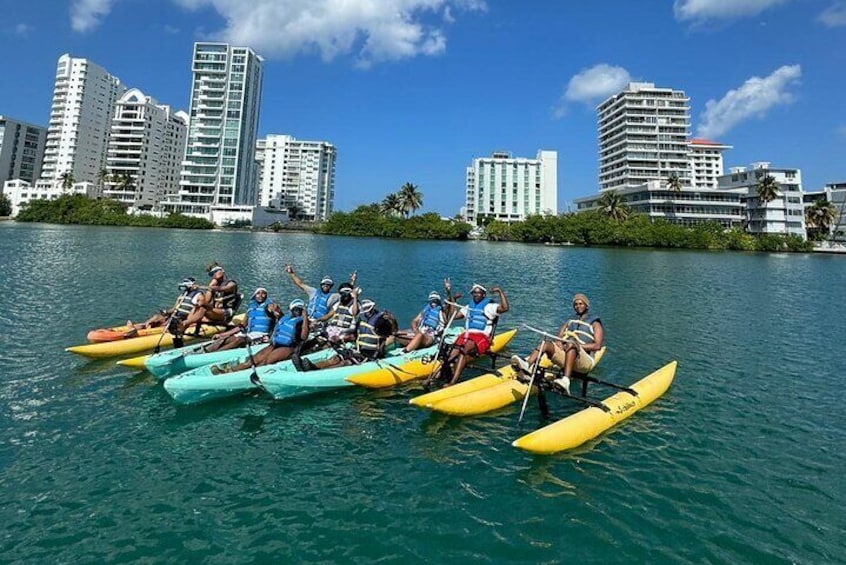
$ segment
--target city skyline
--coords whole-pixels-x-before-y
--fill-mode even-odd
[[[839,96],[845,57],[829,47],[846,29],[846,3],[841,1],[753,0],[732,3],[692,0],[633,6],[616,2],[597,2],[589,9],[554,5],[532,6],[530,11],[509,3],[473,0],[422,2],[385,0],[383,11],[340,10],[334,1],[312,2],[313,28],[305,28],[301,3],[258,0],[248,11],[232,0],[160,0],[151,11],[133,3],[70,1],[67,9],[42,14],[36,5],[13,6],[0,36],[4,50],[15,53],[6,63],[18,85],[0,93],[0,114],[46,126],[57,56],[63,52],[90,59],[131,85],[180,110],[189,106],[191,75],[189,64],[194,41],[221,39],[248,46],[267,59],[258,137],[282,132],[300,139],[325,139],[339,148],[335,206],[343,210],[382,199],[407,181],[417,184],[424,195],[424,210],[454,216],[464,201],[464,171],[468,161],[502,150],[530,156],[541,146],[559,152],[559,211],[565,211],[573,199],[598,192],[597,104],[632,81],[648,81],[662,87],[684,90],[691,100],[692,137],[706,137],[734,147],[725,153],[726,169],[765,159],[775,166],[801,168],[806,191],[846,178],[840,158],[846,148],[846,118]]]

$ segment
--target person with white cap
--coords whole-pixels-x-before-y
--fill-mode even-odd
[[[340,300],[340,294],[331,290],[334,285],[334,281],[327,275],[322,278],[318,289],[304,283],[298,276],[291,265],[287,264],[284,269],[295,285],[306,293],[308,297],[308,302],[306,310],[307,314],[313,325],[322,323],[328,321],[332,316],[332,308],[334,304]],[[354,288],[357,277],[357,273],[353,272],[350,276],[350,283]]]
[[[305,302],[300,299],[294,299],[289,305],[289,312],[280,318],[277,322],[270,338],[270,345],[242,363],[234,366],[215,366],[211,369],[213,374],[217,374],[242,370],[255,366],[269,365],[289,359],[296,351],[299,345],[303,343],[308,338],[309,330],[309,321],[305,313]]]
[[[454,301],[451,292],[450,278],[444,278],[444,285],[446,302],[443,301],[440,294],[434,290],[429,293],[427,303],[411,322],[411,330],[400,331],[396,336],[399,343],[404,344],[404,351],[408,352],[433,345],[438,337],[442,336],[451,315],[453,306],[449,303]]]
[[[140,324],[134,324],[129,319],[126,324],[129,328],[124,337],[132,337],[136,335],[139,329],[144,329],[162,326],[171,319],[181,321],[187,318],[193,311],[195,306],[199,303],[202,291],[193,277],[186,277],[179,283],[178,288],[180,293],[173,307],[165,310],[161,310]]]
[[[530,374],[532,367],[540,355],[546,355],[564,374],[552,383],[569,395],[570,377],[574,371],[585,374],[591,371],[595,364],[595,354],[602,348],[604,341],[604,330],[599,316],[590,312],[590,301],[584,293],[576,293],[572,299],[572,305],[576,316],[564,322],[556,334],[561,339],[554,341],[544,341],[541,346],[536,347],[525,360],[516,355],[511,358],[512,365],[526,375]]]
[[[258,287],[251,296],[247,310],[245,322],[229,330],[215,335],[212,342],[207,349],[208,352],[233,349],[244,346],[248,343],[267,342],[280,315],[278,307],[272,300],[268,299],[268,290],[263,287]]]
[[[363,363],[382,358],[394,340],[394,335],[397,330],[397,323],[395,318],[390,312],[379,310],[373,300],[367,299],[361,301],[355,327],[355,349],[340,349],[338,354],[315,364],[309,360],[296,355],[292,357],[292,361],[297,370],[304,371],[317,370],[331,367]]]
[[[204,294],[198,301],[192,313],[179,326],[178,331],[183,332],[193,324],[199,322],[211,322],[223,325],[229,323],[240,305],[242,297],[238,292],[238,285],[235,280],[227,278],[224,269],[216,261],[207,266],[207,273],[211,278]]]
[[[449,352],[447,358],[436,375],[445,380],[445,386],[451,386],[459,380],[464,368],[471,359],[485,354],[489,351],[493,335],[494,327],[500,315],[509,310],[508,300],[503,290],[498,287],[492,287],[491,292],[498,294],[499,302],[495,302],[487,296],[487,289],[480,284],[476,283],[471,287],[471,300],[469,304],[462,307],[456,315],[456,319],[465,319],[465,331],[459,335]]]

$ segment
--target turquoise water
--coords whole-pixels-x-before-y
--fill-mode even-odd
[[[268,562],[272,561],[431,562],[843,562],[846,551],[846,430],[840,399],[843,395],[846,257],[566,248],[478,242],[410,242],[316,236],[0,224],[0,412],[1,562]],[[263,284],[282,301],[299,295],[281,270],[290,261],[308,283],[328,273],[338,281],[357,268],[364,293],[408,322],[445,274],[466,295],[472,282],[504,287],[512,304],[500,327],[528,324],[553,329],[569,311],[569,295],[585,291],[604,320],[610,350],[595,374],[601,378],[629,384],[673,359],[680,361],[676,380],[666,395],[612,431],[572,452],[536,457],[510,447],[511,440],[543,424],[534,403],[518,426],[519,405],[475,419],[450,418],[408,406],[418,385],[379,391],[350,389],[279,403],[257,395],[195,407],[178,407],[150,375],[125,371],[110,361],[87,362],[62,350],[84,341],[87,329],[142,317],[172,301],[182,276],[201,276],[204,265],[215,258],[247,289]],[[537,337],[520,330],[508,351],[526,352]],[[578,408],[553,398],[553,415],[562,416]]]

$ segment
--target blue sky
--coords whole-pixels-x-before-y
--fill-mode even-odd
[[[94,60],[127,84],[179,109],[188,109],[192,43],[197,40],[225,40],[252,47],[267,59],[259,133],[286,133],[301,139],[329,141],[337,146],[336,209],[379,201],[407,181],[417,184],[424,195],[424,210],[453,215],[463,203],[465,167],[475,158],[505,149],[517,156],[533,157],[540,148],[559,151],[559,207],[563,212],[571,199],[597,192],[596,104],[631,79],[684,90],[691,97],[693,133],[735,146],[725,154],[727,167],[765,159],[775,166],[802,168],[805,191],[846,178],[846,0],[547,0],[70,0],[0,0],[0,43],[5,81],[0,90],[0,114],[47,125],[57,56],[65,52]]]

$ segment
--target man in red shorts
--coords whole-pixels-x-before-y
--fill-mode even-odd
[[[509,307],[507,298],[503,290],[497,287],[492,287],[490,292],[498,294],[499,302],[494,301],[487,297],[487,289],[479,284],[474,284],[471,290],[471,300],[469,304],[462,307],[455,319],[465,319],[465,331],[458,337],[453,345],[448,358],[441,370],[441,376],[446,382],[445,386],[450,386],[458,382],[462,372],[468,362],[473,358],[486,354],[490,348],[495,323],[500,315],[508,311]]]

